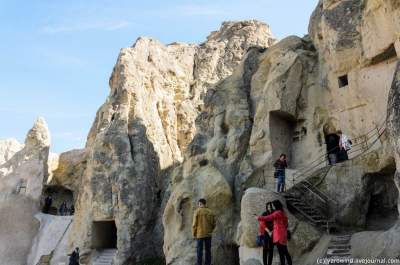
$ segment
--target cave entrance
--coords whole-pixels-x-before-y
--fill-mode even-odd
[[[293,133],[294,129],[296,126],[296,119],[291,115],[287,113],[280,111],[271,111],[269,117],[270,135],[272,150],[272,155],[274,160],[277,159],[283,153],[287,155],[288,164],[290,165],[292,160],[292,155]]]
[[[213,256],[213,264],[223,264],[236,265],[240,265],[239,248],[240,247],[235,244],[226,244],[222,245],[219,245],[216,252]]]
[[[43,190],[42,196],[42,200],[45,208],[46,208],[46,198],[51,198],[51,204],[47,210],[47,214],[60,215],[73,215],[75,211],[74,206],[73,191],[70,190],[62,186],[45,186]]]
[[[94,221],[92,225],[92,248],[97,249],[111,249],[109,248],[116,249],[117,247],[117,230],[116,225],[114,220],[110,220],[106,221]]]
[[[366,177],[367,185],[367,190],[369,198],[368,210],[366,216],[366,230],[374,231],[375,230],[387,230],[397,221],[399,216],[398,207],[398,201],[399,193],[394,181],[395,168],[391,168],[390,170],[372,174],[368,174]]]

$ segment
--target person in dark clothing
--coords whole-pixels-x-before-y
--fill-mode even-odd
[[[340,151],[339,146],[340,137],[336,134],[328,134],[326,138],[327,152],[329,165],[333,165],[336,164],[339,152]]]
[[[274,212],[267,216],[261,216],[257,217],[257,221],[273,221],[273,241],[275,244],[277,246],[280,258],[280,264],[285,265],[287,260],[287,265],[292,265],[292,260],[287,248],[287,236],[288,218],[284,211],[282,203],[278,200],[272,201],[274,208]]]
[[[79,265],[79,248],[75,248],[75,249],[71,254],[69,260],[69,265]]]
[[[47,213],[45,214],[49,213],[50,208],[52,205],[52,198],[50,195],[46,197],[44,202],[43,213]]]
[[[277,185],[277,192],[284,192],[285,186],[285,170],[287,167],[286,154],[281,154],[278,160],[277,159],[273,166],[275,167],[275,177],[276,177],[278,182]]]
[[[273,222],[269,221],[266,221],[265,224],[264,238],[263,253],[263,264],[266,265],[271,265],[273,260],[273,248],[274,246],[272,234],[273,230]],[[261,215],[263,216],[267,216],[273,213],[273,209],[272,202],[268,202],[266,205],[266,211]]]
[[[70,211],[70,215],[74,215],[75,209],[74,210],[74,206],[75,205],[71,204]]]
[[[60,206],[59,211],[59,212],[61,216],[63,216],[67,214],[67,205],[65,201],[64,200]]]

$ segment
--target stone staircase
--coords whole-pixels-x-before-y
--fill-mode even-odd
[[[351,255],[351,243],[350,245],[351,236],[350,234],[346,234],[344,235],[336,235],[332,236],[330,243],[329,243],[326,255],[326,258],[330,260],[330,264],[350,264],[349,260],[352,258]]]
[[[91,265],[113,265],[113,262],[115,255],[116,257],[117,249],[102,249],[96,251],[96,254],[92,261]]]

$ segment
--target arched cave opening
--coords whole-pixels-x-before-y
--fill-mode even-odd
[[[95,249],[116,249],[117,247],[117,228],[114,220],[107,220],[105,221],[94,221],[92,224],[92,248]]]
[[[296,119],[291,115],[287,113],[280,111],[271,111],[269,118],[270,137],[272,148],[272,153],[273,159],[277,159],[282,153],[286,154],[289,165],[291,165],[292,157],[293,132],[296,125]]]
[[[46,206],[46,199],[51,197],[51,204],[47,211],[48,214],[57,215],[73,215],[75,211],[74,206],[74,202],[73,191],[61,186],[45,186],[42,193],[42,202],[44,210]],[[46,213],[45,209],[44,212]]]
[[[395,184],[394,179],[395,168],[394,166],[378,173],[366,174],[365,179],[367,195],[369,197],[367,209],[365,228],[367,230],[373,231],[380,230],[387,230],[397,221],[399,216],[398,207],[398,202],[399,192]]]

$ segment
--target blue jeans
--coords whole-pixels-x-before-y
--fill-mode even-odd
[[[284,174],[280,174],[279,176],[278,174],[277,183],[277,192],[284,192],[285,186],[285,176]]]
[[[205,238],[197,239],[197,265],[202,265],[203,253],[203,244],[205,247],[205,265],[211,265],[211,237],[209,237]]]

